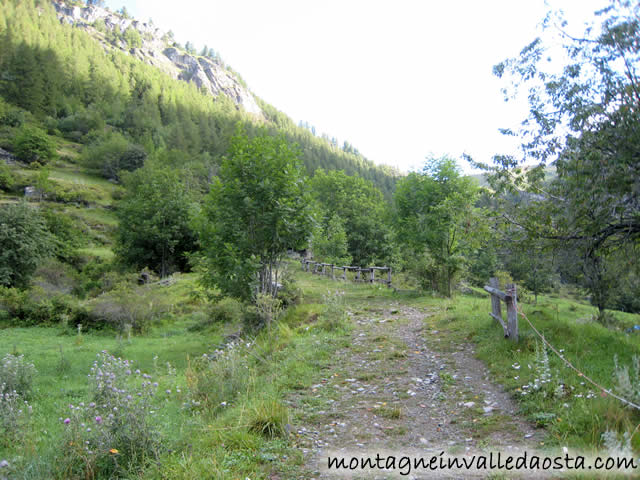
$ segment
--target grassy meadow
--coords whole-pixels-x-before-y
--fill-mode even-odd
[[[351,324],[345,310],[364,312],[389,299],[425,310],[425,335],[438,335],[438,346],[445,352],[462,343],[475,345],[477,356],[487,363],[493,376],[519,403],[522,414],[548,433],[543,443],[585,448],[600,447],[604,430],[633,431],[640,418],[611,397],[604,397],[561,364],[549,351],[546,364],[539,343],[524,321],[520,322],[521,341],[515,344],[501,337],[501,328],[489,316],[489,295],[459,295],[451,299],[413,293],[395,293],[386,287],[337,282],[301,272],[293,262],[291,269],[305,300],[289,309],[267,329],[251,332],[238,321],[211,321],[211,306],[197,294],[196,275],[180,275],[172,285],[154,284],[148,287],[170,300],[172,308],[144,334],[119,335],[108,329],[82,331],[69,326],[0,329],[0,356],[9,353],[22,355],[36,366],[32,393],[28,398],[33,411],[17,442],[0,446],[0,459],[7,459],[17,478],[63,478],[77,471],[78,463],[70,465],[66,419],[70,405],[91,402],[90,367],[101,350],[132,361],[132,367],[148,374],[157,385],[149,426],[157,440],[157,455],[142,459],[130,471],[137,478],[175,478],[266,479],[275,473],[283,478],[305,478],[303,457],[296,445],[297,410],[290,407],[287,398],[295,391],[306,405],[315,405],[311,386],[331,368],[332,353],[347,346]],[[614,387],[614,355],[622,366],[629,364],[640,348],[640,337],[612,328],[608,329],[591,320],[592,308],[576,301],[542,296],[536,304],[520,305],[544,335],[586,374],[606,387]],[[625,326],[638,320],[637,316],[617,314]],[[93,473],[97,479],[110,469],[104,465]],[[535,378],[549,380],[534,389]],[[632,444],[639,445],[636,434]]]

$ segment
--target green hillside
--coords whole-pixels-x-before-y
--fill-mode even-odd
[[[361,156],[344,151],[294,124],[290,119],[273,107],[260,101],[265,116],[258,118],[235,105],[224,93],[214,98],[190,83],[172,78],[161,70],[139,60],[126,49],[115,48],[128,38],[125,32],[104,34],[96,29],[86,31],[59,21],[51,4],[47,2],[4,0],[0,14],[0,67],[4,73],[0,92],[7,105],[2,106],[3,129],[0,135],[0,146],[11,150],[13,129],[24,122],[40,126],[51,135],[71,140],[85,146],[98,145],[113,134],[122,134],[128,142],[141,146],[147,156],[169,151],[174,163],[192,170],[212,170],[225,153],[237,123],[242,122],[250,132],[262,126],[274,132],[280,132],[299,144],[303,161],[310,174],[319,168],[344,170],[349,175],[357,174],[372,181],[389,197],[393,189],[396,175],[392,170],[378,167]]]
[[[502,155],[480,175],[464,176],[454,157],[428,157],[420,170],[401,176],[390,168],[375,166],[350,145],[320,136],[251,94],[242,80],[208,46],[200,53],[121,13],[94,10],[101,1],[0,0],[0,479],[178,479],[263,480],[324,478],[328,456],[335,452],[394,459],[414,454],[437,460],[493,452],[528,452],[548,458],[580,454],[636,460],[640,449],[640,127],[640,86],[636,77],[616,68],[640,61],[640,19],[630,3],[614,1],[596,17],[602,23],[584,32],[585,38],[562,37],[571,54],[564,69],[548,72],[540,38],[494,69],[497,77],[509,72],[513,89],[529,88],[530,115],[516,134],[533,164]],[[575,478],[600,478],[588,465],[575,471]],[[410,475],[397,464],[375,473]],[[491,479],[505,476],[494,467],[484,471]]]

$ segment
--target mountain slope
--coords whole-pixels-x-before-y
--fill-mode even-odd
[[[187,51],[174,41],[170,32],[166,33],[149,24],[94,6],[79,6],[53,0],[53,12],[43,6],[40,10],[46,14],[53,13],[59,22],[61,28],[84,33],[99,46],[105,57],[97,63],[109,62],[121,71],[121,75],[129,78],[117,80],[119,88],[127,81],[130,86],[124,94],[128,96],[135,92],[146,105],[146,124],[159,115],[163,130],[173,130],[169,144],[197,153],[207,152],[215,157],[225,153],[229,137],[234,130],[233,124],[239,120],[254,126],[263,125],[275,132],[284,133],[291,141],[300,144],[302,159],[310,175],[318,168],[343,170],[350,175],[359,175],[375,184],[389,199],[399,173],[390,167],[377,166],[354,150],[341,148],[322,137],[317,137],[308,130],[297,125],[282,112],[253,95],[241,78],[220,60],[219,56],[210,49],[203,56]],[[208,118],[204,126],[202,118],[187,120],[177,113],[163,114],[168,110],[173,110],[176,104],[192,109],[205,110]],[[160,80],[163,84],[159,91],[140,90],[146,88],[137,80],[142,76],[158,77],[160,73],[174,81]],[[147,129],[136,128],[135,138],[145,137],[145,145],[163,146],[151,138],[155,135]],[[122,70],[121,66],[128,63],[136,70],[146,71],[132,82],[131,73]],[[66,39],[59,40],[56,45],[41,39],[57,53],[61,50]],[[187,101],[174,91],[182,91],[186,82],[190,87]],[[77,72],[82,76],[91,75],[90,71]],[[154,70],[142,69],[138,62]],[[213,108],[215,120],[211,119]]]
[[[52,4],[56,11],[58,19],[62,22],[85,30],[107,50],[117,49],[159,69],[173,78],[190,82],[215,97],[222,93],[228,97],[247,112],[260,115],[261,111],[252,94],[233,73],[231,73],[217,57],[212,58],[191,54],[177,47],[170,34],[161,30],[150,24],[135,20],[96,6],[70,6],[63,2],[53,1]]]

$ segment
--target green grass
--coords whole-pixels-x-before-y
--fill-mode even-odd
[[[74,328],[8,328],[0,331],[0,355],[10,352],[22,354],[36,365],[33,402],[34,416],[24,444],[0,451],[0,457],[22,471],[21,478],[51,478],[54,473],[51,469],[62,449],[61,442],[64,426],[59,419],[67,415],[68,405],[89,401],[87,375],[97,353],[103,350],[134,361],[137,368],[152,375],[159,384],[156,419],[163,448],[157,463],[149,464],[143,471],[131,474],[141,478],[191,479],[200,478],[234,479],[239,478],[266,479],[278,474],[281,478],[305,478],[302,457],[291,438],[289,423],[296,423],[296,411],[288,406],[287,399],[292,391],[304,391],[316,382],[332,358],[332,352],[343,346],[347,330],[339,328],[327,332],[316,320],[323,310],[323,305],[308,303],[292,308],[268,331],[260,332],[245,352],[242,369],[232,366],[226,372],[230,379],[241,375],[246,379],[235,384],[243,386],[236,391],[228,391],[224,403],[185,409],[184,404],[190,402],[197,362],[203,353],[210,353],[225,343],[225,336],[240,329],[241,325],[215,325],[204,333],[191,331],[192,315],[205,307],[195,294],[199,291],[194,274],[175,276],[176,281],[169,287],[156,286],[175,307],[172,314],[158,323],[147,335],[120,339],[110,330],[77,333]],[[208,388],[214,388],[223,379],[212,370]],[[308,290],[312,297],[317,286]]]
[[[426,319],[428,327],[439,331],[443,341],[437,343],[445,352],[462,342],[476,343],[476,355],[488,365],[492,374],[519,403],[522,415],[535,423],[543,419],[549,434],[548,443],[584,448],[592,448],[601,445],[601,435],[605,430],[632,431],[640,421],[640,415],[626,408],[618,401],[609,396],[604,396],[595,388],[589,385],[552,353],[548,351],[551,382],[539,390],[531,392],[523,386],[533,383],[540,373],[536,365],[536,343],[542,344],[524,319],[519,319],[520,341],[515,343],[503,338],[502,329],[489,315],[490,302],[488,294],[485,298],[458,296],[450,300],[424,297],[413,302],[416,306],[436,309],[437,314]],[[519,304],[538,330],[582,372],[606,388],[614,388],[614,355],[622,365],[630,365],[633,355],[640,355],[640,336],[625,334],[622,327],[640,323],[640,316],[614,312],[621,325],[616,329],[607,328],[591,320],[595,308],[571,300],[541,296],[537,305]],[[632,441],[635,447],[640,446],[640,439],[637,434]],[[559,383],[563,385],[562,391],[558,389]]]
[[[114,212],[103,208],[86,208],[68,207],[64,210],[69,214],[84,221],[90,226],[95,227],[99,226],[116,227],[118,222]]]
[[[111,248],[105,247],[87,247],[85,248],[81,248],[77,250],[78,253],[86,256],[99,258],[105,260],[111,260],[115,255]]]
[[[104,178],[91,175],[77,170],[76,167],[66,167],[58,166],[50,169],[50,179],[72,184],[94,186],[98,186],[106,191],[110,192],[120,187]]]
[[[37,368],[32,402],[34,415],[25,443],[0,450],[0,458],[23,467],[23,478],[49,478],[60,451],[64,417],[69,404],[88,400],[87,374],[97,353],[104,350],[134,361],[140,370],[150,373],[160,385],[157,399],[158,425],[163,447],[158,460],[130,476],[140,478],[186,479],[207,478],[234,479],[309,478],[290,428],[302,421],[301,413],[288,402],[294,394],[298,405],[313,406],[322,404],[318,396],[340,394],[327,388],[314,392],[312,386],[327,375],[336,350],[349,347],[349,319],[328,328],[322,318],[328,308],[320,303],[328,291],[341,291],[350,310],[368,316],[388,311],[390,302],[409,305],[434,314],[424,315],[427,331],[439,330],[439,341],[432,346],[448,352],[462,343],[474,343],[477,356],[486,362],[492,374],[518,402],[523,416],[546,427],[549,437],[547,443],[586,449],[600,445],[600,435],[605,429],[633,430],[640,418],[609,397],[585,398],[589,389],[555,357],[550,356],[551,383],[546,397],[540,392],[522,396],[523,386],[534,380],[536,341],[530,327],[520,321],[521,340],[517,344],[504,339],[497,323],[488,316],[490,305],[489,297],[458,296],[450,300],[412,293],[396,293],[386,287],[335,281],[301,272],[292,264],[292,270],[304,292],[304,303],[289,309],[271,329],[243,337],[252,344],[243,348],[237,363],[231,362],[223,368],[218,361],[205,368],[198,358],[221,347],[228,335],[239,331],[242,325],[215,323],[202,332],[190,328],[208,311],[195,274],[176,275],[171,286],[151,285],[173,308],[145,335],[120,340],[112,330],[82,332],[60,327],[8,328],[0,331],[0,356],[8,352],[23,353]],[[537,305],[521,305],[533,323],[579,368],[606,387],[612,387],[613,358],[616,354],[622,364],[629,364],[633,355],[640,352],[640,338],[589,321],[594,308],[571,300],[541,297]],[[388,436],[404,436],[406,415],[392,404],[375,413],[398,423]],[[504,418],[495,415],[468,427],[490,432],[499,430]],[[372,340],[387,347],[381,355],[405,355],[403,347],[380,335]],[[638,315],[617,314],[622,327],[640,322]],[[109,255],[109,248],[91,247],[84,254]],[[565,385],[567,393],[558,398],[552,395],[559,381]],[[442,373],[441,380],[446,387],[455,384],[454,378]],[[186,408],[199,390],[201,406]],[[237,387],[219,391],[220,381]],[[359,380],[374,380],[373,374]]]

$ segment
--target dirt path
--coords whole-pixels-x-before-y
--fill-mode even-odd
[[[390,302],[361,312],[349,312],[354,324],[350,346],[338,352],[327,377],[308,392],[302,392],[292,399],[292,405],[302,411],[302,424],[295,425],[299,446],[303,450],[310,478],[343,478],[324,470],[328,454],[370,455],[376,452],[392,452],[396,455],[446,451],[454,456],[470,451],[488,449],[506,451],[515,448],[534,447],[540,440],[542,433],[515,415],[517,408],[512,400],[500,388],[489,381],[487,368],[473,356],[472,346],[459,344],[452,352],[437,348],[438,332],[428,328],[425,319],[432,313]],[[359,476],[351,474],[345,478],[399,478],[388,475]],[[427,478],[409,475],[402,478]]]

